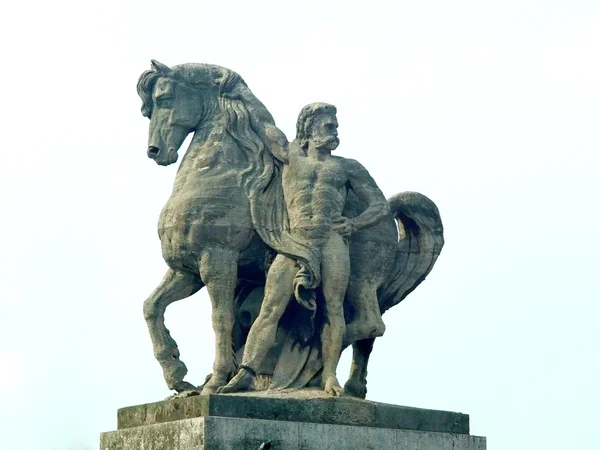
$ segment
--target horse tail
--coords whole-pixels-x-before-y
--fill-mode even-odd
[[[415,192],[404,192],[392,196],[388,201],[392,213],[397,221],[399,230],[399,237],[393,269],[388,278],[381,287],[379,291],[379,305],[382,313],[399,303],[423,281],[432,269],[439,255],[444,244],[443,227],[440,215],[435,203],[425,196]]]

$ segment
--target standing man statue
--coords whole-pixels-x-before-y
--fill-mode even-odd
[[[388,202],[365,168],[356,161],[335,156],[330,153],[338,147],[336,108],[332,104],[314,103],[303,107],[298,119],[296,140],[290,145],[283,169],[283,191],[289,224],[285,228],[287,239],[294,247],[306,249],[302,253],[308,255],[303,261],[280,251],[268,272],[263,303],[260,312],[249,333],[240,370],[227,386],[220,388],[217,392],[226,393],[249,389],[258,369],[275,341],[278,324],[293,295],[300,304],[315,311],[315,288],[322,284],[326,320],[322,330],[323,388],[328,394],[338,396],[343,392],[336,376],[336,369],[340,355],[345,331],[343,304],[350,273],[348,239],[352,233],[377,224],[390,213]],[[367,206],[363,213],[351,220],[341,215],[350,188]]]

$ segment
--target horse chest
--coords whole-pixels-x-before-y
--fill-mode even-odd
[[[159,221],[159,233],[163,242],[163,253],[168,253],[170,261],[191,253],[195,259],[201,248],[213,245],[223,245],[241,250],[247,246],[252,233],[252,229],[249,204],[242,188],[235,186],[226,175],[223,179],[207,179],[203,182],[191,183],[187,184],[188,189],[182,190],[172,195],[162,212]]]

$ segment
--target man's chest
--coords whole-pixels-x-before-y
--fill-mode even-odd
[[[283,174],[286,178],[293,179],[296,183],[320,185],[327,185],[331,187],[341,188],[347,184],[347,174],[345,168],[341,162],[334,159],[322,161],[305,157],[301,157],[291,161],[290,165],[287,169],[287,173]]]

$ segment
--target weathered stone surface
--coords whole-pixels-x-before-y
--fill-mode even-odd
[[[402,431],[397,433],[396,449],[401,450],[486,450],[486,437],[428,432]]]
[[[232,418],[209,417],[205,419],[205,449],[258,449],[263,442],[271,441],[272,449],[291,450],[297,450],[298,446],[300,429],[299,424],[295,422]]]
[[[199,417],[228,417],[327,424],[351,425],[381,428],[404,429],[465,434],[469,434],[469,416],[461,413],[422,409],[354,399],[349,397],[301,398],[278,398],[244,395],[209,395],[174,399],[142,405],[123,408],[118,411],[118,428],[122,429]]]
[[[100,439],[100,450],[189,450],[204,449],[204,419],[194,419],[190,420],[183,420],[145,426],[111,432],[102,433]]]
[[[406,450],[486,450],[486,438],[460,434],[440,433],[365,427],[251,419],[215,417],[204,417],[130,428],[102,434],[100,450],[257,450],[262,443],[270,441],[273,449],[280,450]]]

